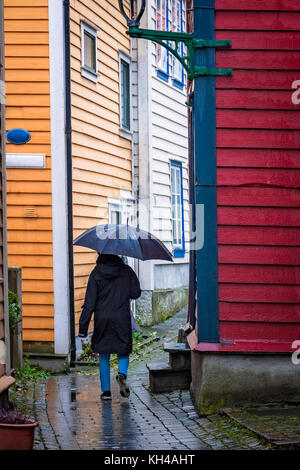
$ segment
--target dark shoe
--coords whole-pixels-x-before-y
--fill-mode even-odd
[[[118,375],[116,377],[117,382],[118,382],[120,389],[120,393],[122,397],[128,398],[130,394],[130,391],[126,383],[126,377],[124,374],[120,373],[118,373]]]
[[[101,399],[104,400],[110,400],[112,399],[111,392],[112,391],[104,391],[100,396]]]

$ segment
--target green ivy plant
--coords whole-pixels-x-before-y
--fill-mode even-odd
[[[9,324],[10,328],[14,328],[17,324],[20,319],[21,315],[21,309],[19,305],[19,300],[17,294],[16,294],[12,291],[8,290],[8,300],[9,320]]]

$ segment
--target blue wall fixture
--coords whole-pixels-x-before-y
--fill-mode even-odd
[[[194,133],[195,186],[196,214],[197,240],[200,241],[200,231],[204,234],[203,246],[197,246],[196,258],[197,288],[197,310],[198,338],[199,342],[219,342],[218,286],[217,241],[217,215],[216,192],[216,115],[215,92],[215,76],[205,76],[196,78],[195,82],[193,107],[194,123],[193,135]],[[204,39],[215,40],[214,9],[214,0],[194,0],[194,33],[195,39]],[[195,62],[197,66],[215,67],[215,48],[205,48],[196,50]],[[204,215],[199,221],[199,214]],[[201,206],[201,211],[196,210]]]
[[[12,129],[7,132],[7,140],[11,143],[18,145],[24,144],[28,142],[31,138],[31,134],[26,130],[25,129],[15,128],[16,129]]]

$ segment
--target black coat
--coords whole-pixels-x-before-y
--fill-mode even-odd
[[[92,313],[94,313],[94,330],[91,342],[92,351],[102,354],[113,353],[123,356],[132,352],[132,335],[130,307],[129,299],[137,299],[141,294],[140,285],[137,277],[133,270],[123,262],[121,258],[115,255],[100,255],[97,260],[97,264],[89,276],[84,304],[79,323],[79,333],[86,336]]]

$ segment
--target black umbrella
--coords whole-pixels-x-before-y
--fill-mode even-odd
[[[158,259],[173,261],[172,255],[162,242],[152,234],[139,228],[128,225],[116,224],[102,224],[89,229],[75,239],[74,245],[82,246],[90,248],[104,254],[116,254],[136,258],[143,260]]]

